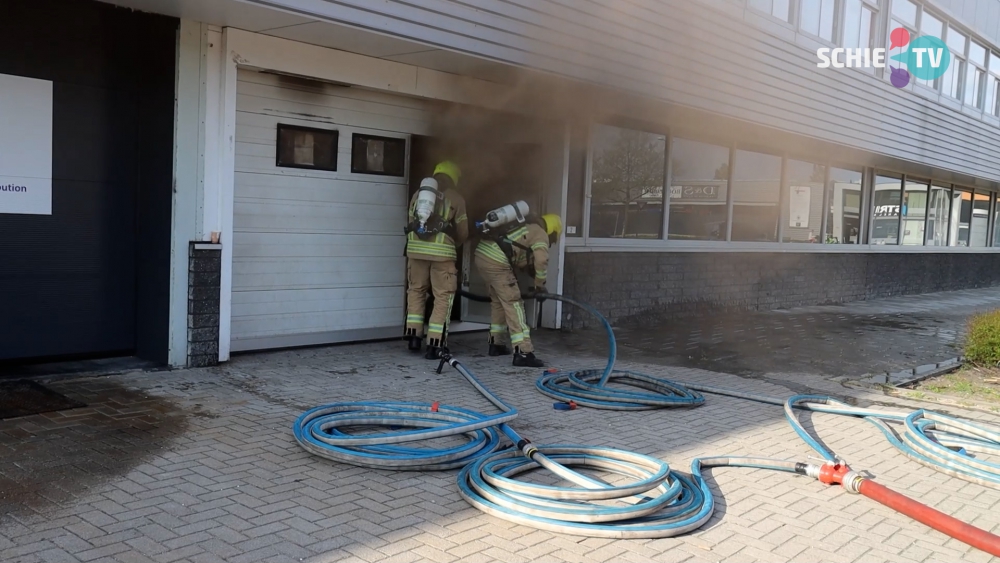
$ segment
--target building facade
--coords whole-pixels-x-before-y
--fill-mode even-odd
[[[372,2],[116,0],[109,2],[7,2],[39,43],[34,60],[11,56],[0,69],[0,89],[27,77],[53,82],[50,216],[5,213],[0,192],[0,229],[6,229],[3,261],[18,259],[17,275],[0,275],[4,299],[35,327],[30,339],[5,322],[1,359],[128,352],[174,365],[204,365],[226,360],[235,352],[399,336],[404,314],[403,224],[408,196],[437,159],[453,158],[464,168],[462,184],[473,217],[516,199],[565,217],[566,236],[555,252],[549,288],[591,303],[617,323],[717,309],[763,309],[1000,284],[1000,0],[675,0],[591,3],[427,0]],[[95,285],[118,300],[99,312],[74,306],[86,298],[66,290],[81,285],[51,269],[64,258],[37,250],[39,235],[55,236],[77,221],[59,184],[73,177],[60,159],[74,157],[77,165],[119,158],[127,164],[119,216],[94,210],[91,228],[131,236],[90,237],[118,252],[65,251],[111,272]],[[94,136],[59,112],[59,83],[120,76],[135,110],[71,111],[136,125]],[[109,60],[76,64],[72,80],[52,70],[55,39],[67,35],[44,14],[70,13],[75,17],[121,21],[120,44],[102,44]],[[453,317],[455,330],[476,330],[488,321],[488,307],[463,300]],[[544,327],[577,327],[587,321],[555,302],[536,310]],[[117,313],[119,339],[82,346],[87,317],[111,323]],[[27,346],[72,313],[78,324],[61,342],[42,350]],[[927,37],[940,43],[932,77],[911,56]],[[460,260],[463,286],[480,294],[484,290],[466,251]],[[105,34],[96,23],[68,35],[79,43]],[[39,283],[60,295],[24,299]],[[134,44],[160,54],[148,62],[126,46]],[[171,168],[166,168],[162,144],[168,143]],[[24,176],[0,169],[0,180]],[[55,310],[46,323],[34,312]],[[74,149],[87,143],[95,156]]]

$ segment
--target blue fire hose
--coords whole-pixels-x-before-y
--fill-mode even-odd
[[[446,354],[438,370],[447,362],[502,412],[492,415],[435,403],[387,402],[338,403],[314,408],[299,416],[294,426],[295,439],[309,452],[335,461],[372,468],[398,470],[444,470],[462,467],[458,475],[459,492],[467,502],[486,513],[521,524],[561,533],[603,538],[658,538],[680,535],[700,528],[711,518],[716,502],[701,473],[705,469],[722,466],[762,468],[818,477],[823,467],[795,461],[745,457],[706,457],[693,460],[690,475],[678,473],[661,460],[638,453],[596,446],[574,445],[536,445],[519,435],[510,425],[518,411],[496,396],[456,359]],[[857,408],[825,396],[797,395],[786,400],[708,386],[677,383],[636,372],[614,370],[617,350],[613,330],[604,316],[590,306],[560,295],[536,294],[535,298],[559,300],[582,308],[600,320],[608,336],[610,352],[605,369],[546,373],[535,384],[547,396],[599,409],[628,410],[697,406],[704,402],[703,392],[783,406],[789,422],[802,439],[832,465],[840,460],[805,430],[795,415],[796,409],[864,418],[878,427],[894,446],[913,459],[950,475],[1000,489],[1000,465],[972,457],[971,452],[1000,455],[1000,431],[925,410],[904,414]],[[550,486],[517,479],[518,475],[544,468],[566,484]],[[465,443],[451,447],[417,447],[414,443],[443,437],[462,437]],[[595,469],[625,478],[611,483],[584,475],[574,468]],[[515,446],[501,449],[502,435]],[[889,423],[903,425],[901,436]]]

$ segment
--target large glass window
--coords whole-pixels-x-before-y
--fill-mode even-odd
[[[994,205],[994,223],[993,246],[996,247],[1000,247],[1000,194],[998,194],[995,200]]]
[[[873,25],[877,20],[876,15],[877,6],[870,0],[845,0],[843,30],[843,46],[847,48],[873,48],[873,38],[875,37]],[[874,67],[866,68],[867,72],[874,72]]]
[[[972,212],[972,196],[971,192],[955,189],[952,194],[952,200],[949,242],[951,246],[960,246],[965,247],[969,246],[969,241]]]
[[[861,219],[862,181],[862,172],[833,167],[830,171],[829,185],[828,189],[829,197],[829,206],[827,227],[824,241],[828,244],[859,244]]]
[[[986,49],[974,42],[969,41],[969,52],[964,90],[964,104],[980,109],[983,109],[983,100],[986,83]]]
[[[833,41],[835,13],[836,4],[835,0],[802,0],[799,21],[802,30],[813,35],[829,41]]]
[[[673,138],[671,150],[671,162],[672,176],[670,189],[669,222],[668,238],[674,240],[726,240],[727,224],[727,206],[730,148],[679,138]]]
[[[966,70],[966,50],[967,36],[950,27],[947,32],[947,37],[946,42],[952,54],[952,61],[942,78],[942,91],[947,95],[953,98],[962,99],[962,87]]]
[[[927,202],[929,182],[907,178],[904,189],[902,200],[901,215],[903,223],[901,245],[923,245],[925,240],[925,222],[927,211]]]
[[[942,20],[925,11],[921,14],[920,31],[920,35],[932,36],[941,39],[944,34],[944,25]],[[931,88],[936,88],[935,80],[917,79],[917,82]]]
[[[663,209],[664,159],[666,139],[665,135],[601,125],[597,125],[594,132],[591,195],[590,236],[597,238],[659,238],[662,230]]]
[[[882,245],[888,244],[893,245],[898,244],[898,239],[901,203],[901,176],[878,174],[876,178],[873,193],[872,219],[869,239],[871,244]]]
[[[985,109],[994,115],[1000,117],[1000,54],[992,51],[989,56],[988,67],[989,65],[989,74],[987,80],[986,92],[987,100],[985,104]]]
[[[749,0],[750,7],[773,16],[787,22],[790,20],[790,4],[789,0]]]
[[[930,195],[930,203],[928,207],[926,234],[926,246],[948,246],[951,188],[932,184]]]
[[[822,243],[821,233],[823,210],[824,186],[826,170],[825,166],[807,162],[789,159],[786,170],[788,187],[784,210],[788,221],[784,229],[783,241],[790,242]]]
[[[916,26],[917,20],[918,6],[910,0],[893,0],[891,10],[893,17],[905,24],[912,26]]]
[[[732,241],[744,241],[777,242],[778,206],[780,195],[782,157],[773,155],[740,150],[736,151],[733,184]]]
[[[972,209],[970,236],[970,246],[975,247],[983,247],[987,246],[988,236],[989,218],[990,198],[989,194],[978,192],[974,194]]]

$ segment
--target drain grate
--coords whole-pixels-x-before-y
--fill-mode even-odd
[[[0,419],[6,419],[82,407],[86,406],[33,381],[28,380],[0,381]]]

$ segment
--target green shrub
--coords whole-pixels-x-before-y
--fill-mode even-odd
[[[977,315],[971,318],[968,323],[968,332],[965,353],[966,360],[972,363],[984,366],[996,366],[1000,361],[1000,309]]]

